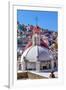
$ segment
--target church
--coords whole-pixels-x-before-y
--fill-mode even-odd
[[[33,29],[33,32],[31,42],[30,40],[26,46],[26,48],[23,53],[21,57],[21,70],[24,71],[28,70],[29,72],[29,70],[33,71],[31,70],[39,72],[50,71],[51,72],[52,71],[56,71],[58,67],[57,62],[57,60],[54,60],[52,53],[49,48],[48,45],[48,40],[46,36],[43,36],[40,34],[41,32],[40,28],[37,26],[36,25]]]

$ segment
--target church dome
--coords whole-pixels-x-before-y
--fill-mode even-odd
[[[53,58],[52,54],[48,51],[50,50],[44,47],[39,46],[35,45],[37,46],[32,46],[26,49],[23,53],[21,57],[21,62],[24,60],[26,60],[31,62],[42,61],[52,60]]]

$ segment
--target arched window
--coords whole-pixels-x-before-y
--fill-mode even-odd
[[[55,61],[54,64],[54,68],[58,67],[57,66]]]

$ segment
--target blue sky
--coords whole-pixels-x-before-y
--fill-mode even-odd
[[[28,24],[32,25],[36,25],[36,16],[38,18],[37,23],[38,21],[38,25],[42,28],[54,31],[57,31],[58,29],[58,13],[55,11],[56,12],[52,11],[39,11],[25,10],[17,10],[17,21],[21,24],[23,24],[28,25]]]

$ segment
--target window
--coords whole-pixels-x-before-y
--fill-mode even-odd
[[[19,70],[21,70],[21,64],[19,64]]]

